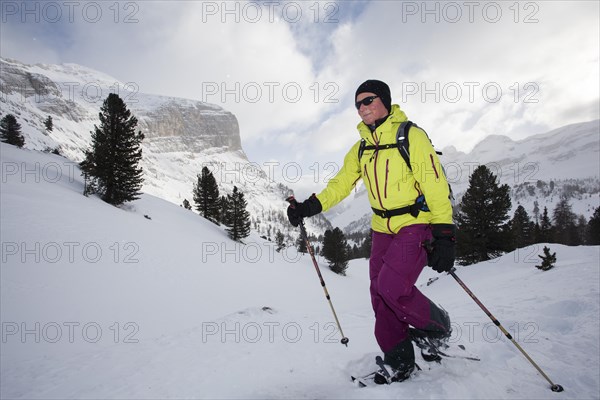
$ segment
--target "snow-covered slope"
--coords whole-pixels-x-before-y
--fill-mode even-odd
[[[120,209],[81,195],[82,182],[75,166],[57,156],[0,144],[2,179],[0,194],[2,251],[0,283],[2,335],[0,358],[1,398],[114,398],[143,399],[188,398],[351,398],[571,399],[598,398],[600,363],[599,345],[600,247],[570,247],[550,245],[558,260],[555,268],[543,273],[534,267],[543,245],[531,246],[490,262],[457,269],[460,276],[554,381],[564,386],[565,393],[551,393],[546,382],[449,276],[426,269],[418,283],[420,290],[450,311],[454,331],[451,341],[480,356],[481,362],[447,359],[440,365],[417,360],[423,370],[408,381],[386,387],[358,389],[349,382],[349,375],[372,370],[378,348],[373,336],[373,315],[369,301],[368,261],[352,260],[346,277],[335,275],[320,261],[325,281],[350,346],[341,346],[332,316],[309,257],[298,257],[293,250],[277,254],[270,243],[252,235],[244,247],[229,241],[222,229],[171,203],[149,195]]]
[[[134,82],[123,83],[101,72],[76,64],[44,64],[28,65],[15,60],[0,59],[0,116],[13,113],[22,126],[27,148],[40,150],[60,148],[60,153],[74,161],[81,161],[91,142],[90,133],[99,122],[98,115],[103,102],[110,92],[118,93],[138,121],[138,129],[144,133],[142,166],[144,173],[143,191],[180,205],[186,199],[193,204],[192,190],[203,167],[207,166],[216,177],[221,195],[230,194],[235,186],[245,194],[252,219],[252,229],[266,237],[273,238],[279,229],[291,243],[297,235],[295,231],[291,231],[284,214],[287,205],[284,200],[292,193],[291,189],[275,182],[256,164],[249,161],[242,148],[238,123],[234,115],[218,106],[198,101],[143,93]],[[320,216],[307,222],[309,232],[322,233],[329,225],[326,219]],[[49,115],[53,119],[54,131],[47,133],[43,123]]]
[[[455,191],[459,195],[467,189],[469,176],[476,166],[486,164],[498,177],[500,182],[513,186],[525,183],[535,184],[538,180],[544,181],[573,179],[600,178],[600,119],[586,122],[564,126],[544,134],[531,136],[516,142],[505,136],[497,135],[489,136],[476,145],[470,153],[460,152],[451,147],[443,149],[443,158],[446,171]]]

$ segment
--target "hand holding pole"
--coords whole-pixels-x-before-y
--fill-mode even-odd
[[[334,317],[338,328],[342,336],[341,343],[347,346],[350,339],[344,336],[340,323],[334,308],[329,294],[319,267],[316,260],[313,250],[308,238],[303,220],[300,220],[299,226],[302,240],[304,240],[308,251],[312,259],[313,263],[326,297],[328,301]],[[286,199],[290,204],[292,206],[296,206],[297,202],[293,195]]]

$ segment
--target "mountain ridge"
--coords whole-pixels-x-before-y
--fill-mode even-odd
[[[510,216],[519,205],[523,205],[532,217],[536,200],[542,211],[545,206],[551,212],[562,195],[569,195],[574,212],[589,218],[596,207],[600,206],[600,119],[560,127],[543,134],[538,134],[519,140],[514,140],[504,135],[490,135],[483,139],[468,153],[460,151],[453,146],[443,147],[440,159],[445,168],[447,178],[453,189],[456,204],[468,188],[468,179],[475,168],[480,165],[487,165],[498,178],[499,183],[508,185],[511,189],[512,208]],[[371,213],[364,187],[361,183],[355,193],[341,203],[340,210],[333,210],[326,214],[334,226],[344,227],[348,230],[368,230],[368,225],[353,223],[358,220],[365,221],[371,219],[363,217]],[[551,192],[540,190],[537,186],[549,184],[553,182]],[[579,192],[572,192],[573,181],[582,188]]]
[[[263,236],[273,238],[277,229],[285,233],[288,241],[294,241],[298,233],[288,225],[284,212],[287,206],[284,199],[294,192],[289,187],[276,182],[259,167],[249,161],[241,145],[238,122],[234,114],[218,106],[194,100],[142,93],[134,82],[123,83],[105,73],[75,64],[40,64],[28,65],[15,60],[0,59],[0,113],[14,113],[22,125],[27,147],[40,150],[59,147],[62,154],[75,161],[80,161],[90,141],[90,132],[97,123],[97,116],[104,95],[114,90],[124,97],[128,106],[139,122],[138,128],[147,136],[142,145],[144,153],[142,164],[145,174],[144,191],[177,204],[192,200],[192,188],[198,174],[205,165],[214,173],[222,193],[231,192],[235,185],[247,196],[254,229]],[[441,159],[458,202],[467,189],[469,176],[476,165],[487,164],[498,177],[500,182],[510,184],[514,208],[521,203],[531,215],[534,201],[551,209],[561,195],[572,192],[572,180],[592,179],[580,184],[583,188],[573,210],[588,217],[599,204],[600,147],[599,132],[600,119],[565,126],[518,140],[497,133],[484,138],[468,153],[457,150],[454,146],[445,147]],[[367,230],[370,210],[363,185],[359,185],[354,194],[329,212],[306,220],[308,230],[318,234],[333,225],[346,228]],[[548,192],[530,189],[539,182],[546,184],[559,182],[553,194]],[[55,131],[45,134],[43,121],[49,114],[54,118]]]
[[[236,116],[219,106],[194,100],[142,93],[135,83],[124,83],[103,73],[75,64],[60,65],[44,64],[28,65],[15,60],[0,59],[0,114],[13,113],[21,124],[27,148],[38,150],[59,149],[60,153],[74,161],[81,161],[91,141],[91,132],[98,123],[98,115],[101,105],[108,93],[116,93],[123,98],[129,109],[138,120],[138,129],[144,133],[142,167],[144,171],[144,183],[142,191],[181,205],[184,199],[192,202],[192,190],[203,167],[209,168],[217,180],[221,194],[231,193],[235,185],[245,194],[252,219],[252,229],[265,236],[274,238],[277,229],[284,233],[288,242],[293,242],[299,233],[287,223],[284,213],[287,206],[285,199],[292,193],[291,189],[274,181],[263,171],[249,161],[241,145],[240,128]],[[306,222],[309,231],[321,233],[330,225],[323,215]],[[44,122],[48,115],[52,116],[54,127],[52,132],[45,132]]]

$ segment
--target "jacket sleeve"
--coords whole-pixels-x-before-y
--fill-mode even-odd
[[[431,224],[452,224],[452,205],[450,199],[450,191],[446,177],[439,159],[429,139],[423,130],[417,127],[412,127],[410,131],[409,149],[414,178],[418,182],[420,189],[424,195],[431,214]]]
[[[323,211],[327,211],[348,196],[361,177],[360,164],[358,153],[360,142],[359,140],[349,151],[345,156],[343,165],[339,172],[328,183],[325,189],[317,195],[317,197],[321,203]]]

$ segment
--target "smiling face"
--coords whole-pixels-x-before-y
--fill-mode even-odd
[[[372,125],[376,121],[385,117],[390,113],[388,111],[379,97],[376,97],[371,104],[367,105],[361,104],[358,110],[358,113],[362,120],[366,125]],[[377,96],[373,93],[369,92],[364,92],[359,94],[356,98],[356,102],[359,102],[368,97]]]

